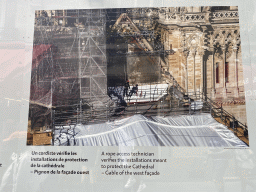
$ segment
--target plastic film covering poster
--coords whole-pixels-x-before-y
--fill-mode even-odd
[[[0,4],[0,78],[1,95],[0,136],[0,191],[102,191],[111,192],[130,191],[134,192],[169,191],[251,192],[256,190],[255,147],[255,89],[255,54],[254,45],[255,19],[254,15],[255,5],[254,1],[177,1],[48,1],[30,0],[32,1],[2,0]]]

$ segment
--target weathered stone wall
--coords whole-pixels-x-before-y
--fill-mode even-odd
[[[155,39],[145,37],[135,38],[137,46],[132,52],[147,50],[142,46],[146,45],[145,40],[147,40],[148,44],[160,42],[165,51],[173,50],[173,54],[165,54],[164,58],[165,64],[162,68],[170,73],[184,90],[191,92],[202,92],[207,90],[207,95],[212,99],[218,101],[243,100],[244,98],[243,77],[241,53],[241,49],[238,8],[234,7],[221,7],[221,9],[214,7],[188,7],[166,8],[159,8],[158,13],[158,17],[154,18],[154,22],[148,22],[144,23],[137,19],[133,19],[134,24],[141,30],[147,29],[154,30]],[[160,65],[155,62],[151,62],[145,57],[129,58],[127,62],[129,78],[133,81],[146,83],[150,81],[162,81],[159,77],[161,72],[157,69]],[[228,72],[224,68],[227,64]],[[133,24],[129,24],[130,30]],[[152,78],[148,78],[150,74]]]
[[[133,56],[127,56],[127,70],[128,78],[130,81],[130,85],[141,84],[147,84],[151,83],[156,82],[156,83],[161,81],[160,68],[158,64],[160,59],[159,56],[139,56],[141,57]]]
[[[235,118],[239,120],[241,123],[246,124],[247,124],[246,108],[246,105],[244,104],[242,105],[237,105],[223,106],[224,109],[231,114],[235,116]]]
[[[214,99],[223,99],[224,101],[236,98],[237,99],[244,99],[243,76],[242,67],[239,22],[237,7],[226,7],[220,10],[209,7],[184,7],[186,8],[166,9],[164,7],[159,15],[159,21],[162,25],[161,34],[161,39],[165,50],[172,49],[175,53],[166,57],[168,58],[169,71],[183,88],[190,92],[198,91],[202,92],[205,84],[208,96]],[[228,66],[228,72],[225,71],[225,62]],[[215,71],[218,64],[218,75]],[[228,77],[224,76],[226,72]],[[205,70],[203,66],[207,68]]]

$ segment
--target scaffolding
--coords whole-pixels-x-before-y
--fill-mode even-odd
[[[31,128],[32,130],[39,127],[47,127],[53,129],[56,123],[63,124],[67,124],[67,113],[71,124],[81,123],[81,118],[71,118],[79,113],[82,117],[82,111],[101,108],[112,103],[107,94],[107,69],[106,46],[105,42],[106,40],[106,10],[96,9],[94,10],[74,10],[36,11],[35,16],[35,24],[32,68],[31,79],[30,108]],[[55,117],[59,114],[66,114],[59,117]]]
[[[184,107],[182,103],[185,96],[185,91],[169,72],[167,56],[174,53],[171,48],[166,50],[161,40],[161,32],[157,24],[160,8],[140,8],[136,9],[103,9],[40,11],[36,11],[35,24],[33,57],[31,81],[30,108],[31,130],[40,127],[46,127],[53,131],[52,144],[56,142],[56,138],[69,135],[72,138],[76,137],[73,133],[77,125],[106,122],[121,116],[127,116],[138,113],[151,115],[171,113],[176,114],[191,113],[191,102],[187,104],[189,108]],[[111,99],[111,95],[108,89],[110,85],[108,77],[112,76],[108,72],[114,68],[120,68],[115,71],[121,74],[120,83],[114,85],[113,89],[124,84],[127,78],[132,79],[132,70],[126,66],[130,63],[136,62],[141,57],[148,71],[139,69],[145,74],[145,79],[140,81],[138,86],[150,85],[149,89],[140,89],[141,98],[122,98],[123,91],[115,96],[120,99],[116,102]],[[169,85],[161,91],[155,86],[151,87],[152,83],[164,83]],[[206,111],[212,113],[212,105],[204,107]],[[146,99],[146,95],[150,97],[147,103],[138,102]],[[152,79],[151,73],[156,76]],[[132,83],[138,83],[134,79]],[[111,63],[119,64],[112,66]],[[59,133],[58,137],[53,134]]]
[[[110,108],[113,104],[107,93],[107,61],[107,57],[113,57],[115,61],[119,57],[132,61],[134,57],[144,57],[156,68],[152,71],[158,71],[156,81],[160,80],[163,73],[163,66],[167,66],[161,56],[164,54],[171,54],[173,50],[164,51],[163,46],[158,43],[158,39],[153,28],[158,9],[89,9],[87,10],[74,10],[36,11],[35,16],[34,46],[33,53],[33,59],[31,81],[30,106],[31,128],[44,126],[53,127],[56,122],[52,120],[54,113],[58,114],[68,110],[70,114],[80,114],[79,122],[81,123],[84,115],[89,113],[92,117],[92,111],[103,111],[96,114],[99,116],[105,116],[106,108]],[[107,45],[110,38],[124,39],[125,48],[120,52],[120,48],[116,48],[117,52]],[[129,51],[127,45],[130,42],[135,43],[139,51]],[[126,62],[124,62],[124,81],[128,78]],[[65,115],[57,121],[65,123]],[[43,114],[47,114],[47,120],[38,120],[43,118]],[[77,116],[71,123],[78,124]]]

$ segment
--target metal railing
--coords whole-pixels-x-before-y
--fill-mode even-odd
[[[179,91],[183,93],[185,93],[185,89],[183,89],[171,74],[167,71],[164,71],[162,68],[162,71],[165,77],[167,77],[169,80],[169,85],[174,87]]]
[[[182,89],[178,91],[184,95],[182,96],[187,96],[188,100],[189,100],[187,104],[189,105],[189,114],[193,113],[193,109],[191,109],[191,104],[193,100],[195,101],[199,100],[203,102],[203,107],[201,111],[203,112],[207,112],[207,111],[214,117],[218,117],[224,122],[226,126],[233,129],[233,132],[237,135],[239,134],[247,138],[248,140],[248,128],[246,124],[244,124],[235,118],[235,116],[231,114],[223,108],[222,104],[220,105],[215,102],[208,97],[204,95],[204,93],[199,91],[193,92],[185,92],[184,89]],[[239,130],[239,128],[243,130],[244,131]],[[174,92],[173,93],[176,91],[174,90],[173,89]],[[208,108],[208,110],[205,109]]]
[[[246,124],[244,124],[235,118],[235,116],[231,114],[223,108],[222,104],[220,105],[209,98],[210,97],[205,96],[203,92],[198,91],[196,92],[191,92],[187,93],[188,97],[191,98],[198,100],[198,99],[204,101],[204,102],[207,106],[211,108],[211,113],[213,117],[220,117],[221,121],[223,121],[228,127],[232,128],[235,133],[238,133],[244,136],[248,139],[248,128]],[[244,131],[242,133],[238,128],[240,128]],[[229,126],[228,124],[229,122]]]
[[[213,101],[209,98],[199,91],[195,92],[190,92],[184,93],[173,84],[168,86],[168,88],[156,88],[156,86],[153,86],[149,89],[138,89],[137,95],[146,91],[149,95],[147,102],[140,102],[144,99],[138,97],[128,104],[128,106],[117,106],[106,104],[106,107],[102,108],[96,108],[92,105],[85,109],[81,109],[86,103],[81,103],[76,105],[70,110],[63,110],[61,111],[53,110],[52,119],[53,130],[59,130],[60,136],[63,135],[72,133],[72,129],[78,124],[83,124],[100,123],[115,120],[117,116],[129,116],[135,114],[141,114],[145,115],[154,114],[161,115],[165,116],[171,113],[174,114],[190,114],[207,113],[211,114],[214,118],[219,117],[222,122],[228,127],[233,129],[233,132],[238,136],[243,136],[248,139],[248,130],[247,126],[238,120],[231,114],[227,111],[220,105]],[[181,98],[177,98],[176,103],[176,108],[174,105],[175,100],[166,101],[164,96],[178,92],[184,96]],[[155,95],[162,97],[156,99]]]
[[[234,131],[238,132],[243,135],[248,139],[248,128],[246,124],[244,124],[235,118],[235,116],[231,114],[227,111],[224,109],[223,109],[222,105],[223,104],[219,105],[215,102],[211,100],[211,99],[207,97],[207,103],[212,106],[214,112],[214,116],[215,115],[221,118],[222,121],[226,123],[229,121],[230,123],[229,127],[232,128],[233,128]],[[241,128],[243,129],[243,133],[237,129],[237,128]]]

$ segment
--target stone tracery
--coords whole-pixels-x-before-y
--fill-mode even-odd
[[[202,92],[207,96],[216,101],[227,102],[235,100],[237,101],[244,101],[244,95],[242,65],[240,36],[238,7],[178,7],[174,8],[155,8],[150,11],[156,14],[156,25],[154,26],[156,39],[152,41],[156,43],[158,38],[165,51],[172,51],[173,54],[166,54],[161,56],[166,65],[160,66],[166,71],[173,75],[179,84],[187,92]],[[140,21],[133,20],[134,23],[139,23]]]
[[[186,83],[180,82],[180,84],[185,84],[188,92],[200,90],[202,93],[204,85],[209,90],[213,90],[204,94],[216,98],[228,99],[228,90],[232,90],[238,98],[244,98],[244,92],[238,92],[237,86],[238,88],[244,85],[236,83],[238,78],[243,78],[237,69],[241,60],[241,56],[237,56],[240,49],[240,37],[238,20],[239,15],[236,7],[222,7],[218,9],[214,7],[180,7],[175,10],[171,9],[168,9],[160,11],[159,16],[159,22],[170,28],[177,26],[181,34],[179,38],[169,34],[169,39],[172,39],[172,42],[179,41],[173,48],[177,48],[183,52],[180,57],[184,57],[180,61],[184,62],[185,68],[188,72],[182,74],[187,74],[185,78],[179,78],[177,73],[175,79],[183,79]],[[179,55],[168,55],[169,62]],[[218,62],[218,67],[218,78],[216,76],[216,65]],[[172,69],[174,64],[170,67],[170,71],[176,69]],[[219,82],[215,82],[217,78]]]

